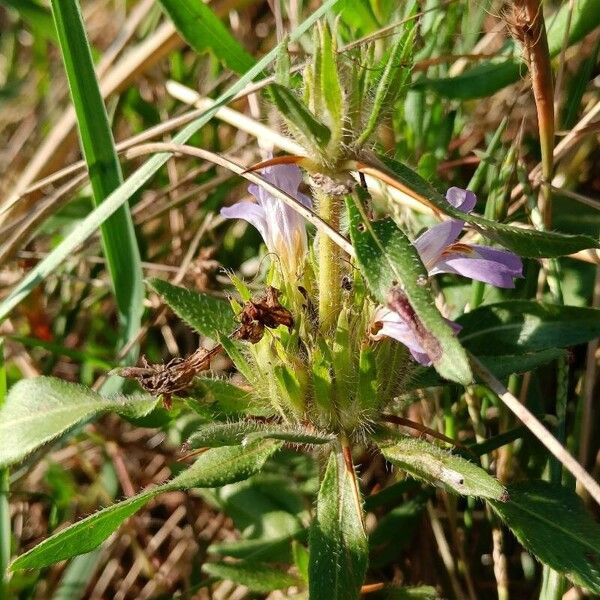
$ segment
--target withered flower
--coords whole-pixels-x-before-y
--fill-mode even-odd
[[[197,374],[209,368],[211,359],[214,355],[221,351],[221,345],[209,350],[200,347],[192,354],[185,358],[177,357],[165,364],[149,364],[145,357],[141,357],[142,367],[126,367],[113,371],[124,378],[136,379],[142,388],[153,396],[162,396],[165,408],[170,409],[172,404],[171,399],[174,394],[184,391],[189,387]]]
[[[293,317],[290,311],[279,303],[280,291],[268,285],[265,295],[258,300],[249,300],[244,306],[240,318],[241,325],[232,336],[235,339],[239,339],[248,341],[254,344],[262,339],[265,327],[274,328],[283,325],[291,329],[294,323]]]

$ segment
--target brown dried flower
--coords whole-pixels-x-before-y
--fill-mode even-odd
[[[245,304],[240,317],[241,324],[232,337],[236,339],[246,340],[254,344],[258,342],[263,337],[265,327],[271,328],[275,328],[280,325],[284,325],[290,329],[293,327],[294,321],[291,312],[280,304],[279,299],[280,291],[268,285],[265,295],[257,301],[251,300]]]

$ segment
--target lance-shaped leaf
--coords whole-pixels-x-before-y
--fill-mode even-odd
[[[156,405],[157,399],[144,395],[104,397],[89,388],[50,377],[38,377],[19,381],[13,386],[0,410],[0,466],[18,462],[34,450],[87,419],[102,412],[113,411],[133,417],[140,417],[149,413]]]
[[[314,430],[290,426],[273,424],[256,421],[238,421],[222,423],[210,423],[202,426],[188,439],[186,444],[193,449],[205,447],[217,447],[243,444],[260,439],[273,439],[295,444],[323,444],[331,442],[333,439],[331,435]]]
[[[600,309],[548,304],[525,300],[503,302],[482,306],[462,316],[457,320],[463,328],[459,334],[462,344],[475,354],[489,354],[492,349],[494,353],[515,355],[571,346],[588,342],[600,336]]]
[[[334,150],[341,140],[344,123],[344,94],[338,71],[337,48],[334,29],[333,35],[326,23],[322,21],[316,29],[317,35],[316,39],[320,47],[315,59],[321,61],[314,73],[319,79],[315,83],[319,88],[319,92],[323,105],[327,126],[331,133],[330,146]]]
[[[342,455],[338,453],[331,453],[318,496],[316,516],[311,526],[309,546],[310,555],[309,564],[309,593],[311,600],[357,600],[365,577],[368,557],[368,543],[363,523],[362,502],[355,473],[352,467],[346,464]]]
[[[412,19],[406,23],[404,33],[397,38],[389,53],[385,55],[380,63],[382,67],[382,73],[376,88],[373,104],[365,128],[359,136],[356,143],[359,147],[367,141],[373,133],[380,122],[381,111],[391,110],[393,104],[398,98],[401,93],[407,90],[406,84],[410,76],[412,64],[412,55],[416,33],[416,20]]]
[[[350,217],[350,232],[360,269],[371,292],[382,305],[388,305],[392,289],[399,289],[406,298],[414,314],[415,327],[421,337],[420,341],[429,355],[436,370],[445,378],[466,385],[472,381],[472,375],[466,354],[451,329],[434,304],[426,271],[415,248],[391,218],[370,222],[364,216],[358,197],[349,196],[347,204]]]
[[[453,207],[441,193],[414,171],[405,165],[385,156],[378,155],[383,171],[389,178],[394,180],[394,186],[410,196],[452,217],[469,223],[483,235],[497,242],[508,249],[523,257],[547,258],[563,256],[590,248],[600,248],[600,243],[591,237],[583,235],[570,235],[523,228],[495,222],[480,216],[463,212]]]
[[[499,482],[480,467],[459,456],[454,455],[423,440],[410,437],[394,436],[394,442],[380,445],[381,452],[388,461],[404,470],[414,477],[428,483],[458,494],[493,499],[501,502],[506,500],[507,496],[505,488]]]
[[[250,591],[265,594],[278,590],[283,590],[292,586],[297,586],[301,583],[299,579],[281,570],[268,565],[249,561],[243,561],[236,563],[211,562],[203,564],[202,569],[205,573],[217,578],[232,581],[240,585],[246,586]]]
[[[258,441],[243,447],[239,446],[211,449],[202,454],[192,466],[168,482],[106,508],[54,534],[15,560],[11,566],[12,570],[44,567],[93,550],[118,528],[123,521],[137,512],[153,498],[164,492],[188,489],[194,487],[214,487],[236,482],[247,478],[261,469],[268,458],[280,447],[280,443],[269,441]]]
[[[178,31],[194,50],[200,52],[211,50],[229,68],[237,73],[242,74],[253,67],[256,61],[240,44],[206,3],[193,0],[160,0],[163,7],[174,23]]]
[[[330,141],[331,133],[328,128],[311,113],[308,109],[290,90],[277,84],[271,84],[268,89],[272,100],[278,109],[282,114],[293,131],[308,142],[312,148],[319,148],[327,144]]]
[[[555,570],[566,575],[569,579],[596,594],[600,594],[600,526],[587,512],[580,498],[572,490],[542,481],[526,481],[509,486],[510,501],[503,503],[493,501],[489,503],[515,534],[523,546],[540,560]]]
[[[204,294],[199,293],[171,284],[166,281],[156,278],[150,280],[149,284],[163,299],[168,306],[184,321],[191,327],[201,334],[211,338],[217,340],[220,334],[228,335],[235,329],[238,324],[230,304],[223,300]]]

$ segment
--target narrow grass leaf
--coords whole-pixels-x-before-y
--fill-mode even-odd
[[[368,543],[363,524],[362,503],[355,473],[348,468],[341,454],[331,453],[318,495],[316,515],[311,526],[309,546],[310,555],[309,564],[309,593],[311,600],[358,600],[366,572],[368,557]]]
[[[585,588],[596,594],[600,594],[600,526],[586,510],[581,499],[572,490],[543,481],[528,481],[509,486],[508,491],[510,499],[506,502],[490,501],[491,505],[517,537],[523,546],[541,561],[557,571],[564,574],[576,584]]]
[[[52,0],[52,9],[64,64],[78,125],[82,150],[89,174],[95,206],[99,205],[123,183],[121,169],[106,111],[95,73],[90,50],[77,0]],[[140,326],[143,309],[143,286],[140,256],[129,207],[124,203],[101,227],[102,244],[116,299],[120,319],[123,329],[122,336],[123,342],[128,341],[136,335]],[[135,349],[128,359],[135,355]]]
[[[142,416],[149,413],[156,404],[157,400],[146,395],[104,397],[86,387],[50,377],[38,377],[20,380],[12,387],[5,402],[0,408],[0,465],[7,465],[20,461],[32,451],[55,438],[84,420],[102,412],[111,410],[130,416]]]
[[[210,50],[229,68],[235,72],[241,74],[252,68],[256,61],[231,34],[228,30],[207,4],[197,0],[160,0],[161,4],[175,25],[178,31],[191,47],[199,53]]]

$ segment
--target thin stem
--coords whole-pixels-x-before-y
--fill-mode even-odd
[[[590,474],[586,472],[582,466],[537,418],[512,394],[508,390],[477,358],[470,354],[472,368],[485,383],[523,423],[529,430],[562,464],[575,478],[596,502],[600,506],[600,487]]]

